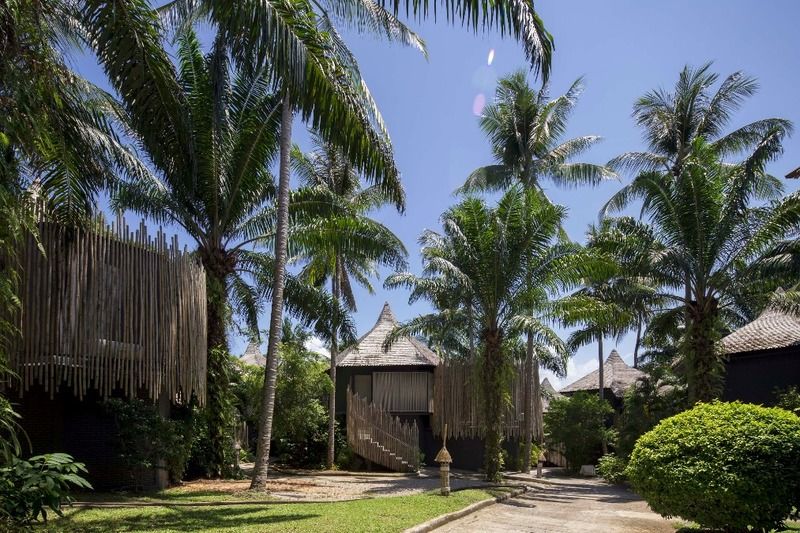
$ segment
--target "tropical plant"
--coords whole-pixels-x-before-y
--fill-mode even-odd
[[[629,223],[630,230],[649,235],[653,246],[660,250],[648,267],[648,277],[666,304],[654,320],[669,323],[683,322],[686,326],[682,338],[681,352],[686,365],[690,401],[709,400],[717,394],[722,376],[717,341],[726,329],[743,323],[750,314],[755,275],[763,265],[759,259],[794,231],[800,221],[800,196],[793,194],[781,199],[782,185],[765,172],[764,165],[780,151],[780,144],[761,145],[741,163],[720,162],[718,150],[699,138],[692,147],[692,154],[681,162],[681,173],[676,179],[670,173],[650,172],[640,174],[627,186],[623,195],[627,201],[638,199],[643,200],[642,221]]]
[[[596,136],[585,136],[564,141],[562,137],[566,131],[568,119],[583,89],[581,78],[576,80],[564,95],[551,99],[546,85],[537,91],[528,84],[526,72],[521,70],[499,79],[494,102],[484,109],[480,119],[480,126],[489,139],[496,164],[482,167],[472,173],[461,188],[462,192],[502,190],[516,184],[541,190],[541,182],[547,179],[559,186],[575,186],[585,184],[596,184],[615,175],[604,166],[571,161],[589,149],[601,139]],[[539,386],[539,363],[534,354],[536,346],[529,334],[525,364],[526,383],[525,392],[525,447],[522,469],[528,471],[531,442],[535,439],[539,444],[543,441],[541,392]],[[537,435],[533,435],[535,425]]]
[[[24,460],[15,457],[10,464],[0,468],[0,526],[8,526],[10,530],[19,530],[41,518],[46,522],[49,509],[59,516],[63,515],[61,506],[72,501],[69,492],[73,487],[91,489],[91,485],[81,475],[87,471],[82,463],[75,462],[69,454],[54,453],[34,457]]]
[[[348,312],[355,312],[357,307],[352,283],[357,283],[373,293],[370,278],[378,274],[377,267],[384,266],[400,269],[405,267],[406,250],[400,239],[381,223],[369,217],[370,212],[391,200],[379,186],[362,187],[362,180],[340,150],[312,132],[313,150],[306,155],[297,149],[293,152],[293,167],[303,186],[322,189],[336,196],[343,208],[335,215],[292,228],[290,239],[301,251],[296,260],[305,262],[300,277],[318,287],[330,279],[332,296],[337,306],[341,300]],[[335,457],[335,398],[336,366],[340,337],[337,324],[333,323],[328,335],[331,349],[330,374],[334,392],[329,396],[328,417],[328,442],[327,467],[332,468]]]
[[[585,392],[578,392],[569,397],[556,398],[551,401],[544,416],[547,445],[554,449],[562,448],[569,468],[576,472],[584,465],[593,464],[601,455],[601,447],[608,442],[613,442],[615,434],[613,430],[606,426],[605,420],[614,410],[607,401]]]
[[[611,160],[609,166],[619,171],[628,171],[635,174],[657,172],[671,175],[674,180],[679,178],[686,160],[693,155],[698,140],[702,139],[723,158],[747,156],[759,151],[766,151],[771,157],[779,153],[782,139],[794,129],[790,121],[779,118],[768,118],[755,121],[725,133],[733,115],[747,99],[758,90],[758,82],[740,71],[729,75],[712,91],[719,78],[718,74],[711,72],[711,62],[698,68],[684,67],[671,93],[661,89],[648,92],[635,102],[633,112],[634,119],[643,132],[649,151],[625,153]],[[637,196],[633,186],[629,185],[616,194],[603,208],[603,213],[621,209],[630,202],[629,195]]]
[[[590,135],[563,140],[569,117],[574,108],[583,89],[582,79],[576,80],[564,95],[550,99],[547,84],[538,91],[529,85],[525,71],[521,70],[499,79],[494,102],[485,107],[479,120],[481,128],[488,137],[496,164],[481,167],[473,171],[459,191],[466,192],[505,190],[516,184],[529,188],[541,189],[543,180],[548,180],[558,186],[596,185],[603,180],[615,177],[614,173],[603,165],[571,161],[586,152],[600,140],[598,136]]]
[[[412,319],[395,329],[388,342],[402,334],[435,335],[438,328],[458,324],[466,328],[465,338],[478,331],[476,349],[479,353],[482,404],[485,422],[486,476],[491,480],[499,478],[503,405],[508,401],[507,378],[512,357],[509,341],[517,340],[520,335],[531,333],[536,344],[549,349],[542,349],[542,355],[551,351],[562,366],[569,354],[559,337],[546,323],[551,319],[548,308],[536,304],[546,300],[546,295],[577,283],[594,265],[580,254],[577,245],[558,240],[566,210],[549,202],[540,191],[515,187],[506,193],[495,208],[490,208],[482,200],[471,198],[446,211],[442,217],[443,234],[427,231],[422,238],[423,276],[401,273],[390,276],[385,284],[389,287],[406,287],[412,290],[412,299],[427,298],[436,306],[444,302],[458,304]]]
[[[782,530],[781,524],[800,503],[800,466],[796,460],[800,450],[800,417],[784,410],[747,404],[714,402],[709,404],[699,403],[694,408],[667,419],[639,439],[630,458],[626,473],[635,491],[643,497],[654,511],[666,516],[677,516],[697,523],[704,528],[732,531],[756,530],[763,531]]]
[[[269,167],[275,156],[280,124],[281,99],[270,91],[270,72],[231,71],[228,54],[218,40],[205,56],[195,35],[190,30],[179,38],[177,71],[161,48],[142,84],[159,93],[140,101],[137,92],[123,93],[138,142],[146,148],[157,174],[149,174],[138,180],[121,184],[112,202],[116,208],[131,209],[160,222],[178,224],[197,245],[197,254],[205,268],[207,292],[208,380],[208,418],[212,455],[211,473],[222,474],[227,467],[224,451],[230,447],[228,429],[233,426],[229,386],[232,370],[227,348],[227,329],[232,311],[244,321],[250,331],[258,332],[258,316],[265,299],[272,295],[275,258],[269,253],[275,234],[275,190]],[[290,276],[286,279],[289,309],[307,319],[318,316],[318,309],[334,309],[329,297]],[[314,192],[313,200],[300,191],[294,198],[298,218],[332,204]],[[114,65],[123,59],[109,56],[104,63]],[[142,44],[130,53],[144,53],[146,42]],[[149,10],[139,14],[153,21]],[[107,15],[99,7],[97,17]],[[119,65],[124,74],[128,65]],[[109,46],[108,55],[116,53]]]
[[[606,454],[599,458],[597,462],[597,474],[606,481],[613,484],[623,484],[627,479],[625,473],[625,469],[627,464],[625,459],[618,457],[614,454]]]

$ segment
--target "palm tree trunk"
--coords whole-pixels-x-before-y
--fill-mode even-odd
[[[328,469],[332,469],[335,461],[335,420],[336,398],[336,362],[338,355],[338,325],[334,317],[332,319],[332,326],[330,360],[330,377],[332,384],[329,401],[328,438],[327,460],[326,464]],[[336,256],[336,263],[332,277],[332,292],[334,305],[338,307],[340,290],[339,265],[339,258]],[[335,310],[332,316],[335,317]]]
[[[601,333],[598,338],[598,347],[599,369],[599,373],[598,377],[599,381],[599,397],[601,401],[604,401],[604,376],[603,343],[603,338]],[[602,451],[603,455],[608,454],[607,444],[605,436],[602,441]],[[602,421],[605,423],[605,420]]]
[[[598,350],[599,372],[599,397],[601,401],[604,400],[604,363],[603,342],[603,338],[601,333],[598,337]]]
[[[275,270],[274,274],[270,324],[267,352],[267,367],[265,373],[265,382],[261,406],[256,456],[251,489],[262,490],[266,488],[267,481],[277,373],[278,346],[281,332],[285,270],[287,258],[289,186],[290,169],[291,133],[293,115],[288,90],[284,94],[281,122],[280,145],[279,177],[275,255]]]
[[[641,342],[642,324],[642,318],[640,315],[637,319],[637,327],[635,344],[634,348],[633,361],[633,367],[638,369],[639,363],[638,354],[640,347]]]
[[[534,420],[533,427],[534,433],[533,437],[535,441],[540,447],[544,442],[543,417],[543,409],[539,362],[538,357],[534,357],[532,363],[532,371],[533,387],[532,391],[533,397],[533,406]]]
[[[502,453],[503,395],[503,364],[501,348],[502,342],[502,332],[496,330],[486,332],[484,340],[483,379],[483,399],[485,431],[485,473],[487,481],[494,482],[501,480]]]
[[[689,401],[691,405],[700,402],[709,402],[719,396],[722,375],[721,364],[715,352],[715,323],[717,319],[717,306],[716,299],[711,299],[706,306],[704,302],[691,302],[689,315],[690,319],[687,332],[688,342],[688,347],[686,364],[688,368],[688,385]]]
[[[533,427],[534,421],[532,388],[535,386],[533,380],[533,361],[534,343],[532,334],[529,333],[527,337],[527,347],[524,372],[525,372],[524,381],[524,441],[523,456],[521,466],[521,471],[525,473],[529,473],[531,468],[531,444],[533,437]]]
[[[226,303],[225,281],[219,265],[213,263],[210,254],[203,262],[206,273],[207,303],[207,388],[208,392],[206,409],[209,434],[210,462],[206,468],[216,476],[227,475],[228,463],[225,458],[230,443],[228,439],[230,418],[232,416],[229,384],[230,380],[228,360],[228,349],[225,323]]]

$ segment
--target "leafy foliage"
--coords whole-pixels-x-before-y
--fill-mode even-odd
[[[152,403],[137,399],[110,399],[105,402],[105,407],[114,418],[117,430],[114,440],[114,444],[123,463],[129,470],[132,480],[136,485],[136,475],[144,471],[158,468],[163,460],[171,482],[176,483],[181,481],[189,459],[191,440],[191,424],[186,420],[178,420],[162,417]]]
[[[625,459],[618,457],[614,454],[606,454],[599,458],[597,462],[597,474],[609,483],[618,484],[624,483],[627,479],[625,472],[627,465]]]
[[[677,414],[685,408],[686,400],[685,388],[668,368],[650,364],[642,368],[646,375],[639,379],[636,384],[625,392],[622,411],[617,420],[617,426],[618,435],[616,451],[620,458],[626,459],[630,456],[639,437],[657,425],[661,420]]]
[[[789,388],[782,390],[776,392],[777,401],[776,406],[787,410],[800,416],[800,387],[789,387]]]
[[[800,453],[800,418],[784,410],[746,404],[714,402],[709,404],[700,403],[692,409],[665,420],[637,441],[626,471],[634,489],[645,499],[653,510],[665,516],[678,516],[709,528],[770,530],[778,528],[800,502],[800,464],[796,461]]]
[[[585,392],[579,392],[570,397],[556,398],[550,402],[548,410],[544,415],[546,441],[553,447],[563,446],[564,454],[570,469],[578,471],[582,465],[593,464],[600,456],[602,442],[613,442],[615,433],[606,427],[606,418],[613,413],[613,409],[609,403]]]
[[[582,255],[576,245],[558,240],[565,213],[564,207],[553,205],[539,190],[514,187],[503,196],[496,207],[489,207],[482,200],[471,198],[448,210],[442,217],[443,234],[427,231],[422,237],[423,276],[401,273],[388,277],[386,286],[411,288],[411,301],[421,298],[429,299],[437,308],[435,312],[418,317],[396,328],[389,337],[388,344],[402,334],[423,335],[436,340],[441,339],[459,344],[461,353],[479,356],[481,394],[486,423],[486,471],[488,479],[497,479],[500,470],[502,413],[509,396],[507,386],[514,346],[521,335],[530,334],[536,344],[542,346],[541,356],[548,355],[554,365],[566,360],[568,351],[559,337],[548,325],[550,308],[545,305],[547,295],[575,284],[595,266]]]
[[[15,458],[6,466],[0,468],[0,523],[14,524],[18,527],[36,521],[40,518],[47,520],[48,509],[62,517],[62,504],[71,502],[69,492],[72,487],[91,489],[91,485],[80,475],[87,471],[82,463],[75,462],[71,456],[61,453],[55,453],[31,457],[27,460]]]

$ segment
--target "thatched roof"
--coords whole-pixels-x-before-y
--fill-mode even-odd
[[[786,178],[793,179],[800,178],[800,167],[799,167],[794,170],[790,172],[786,175]]]
[[[394,342],[388,351],[384,351],[383,344],[390,332],[396,327],[398,323],[388,304],[385,303],[382,311],[374,327],[358,340],[356,344],[345,350],[339,356],[336,366],[397,366],[414,365],[435,366],[439,365],[439,357],[423,343],[414,337],[408,336],[401,337]]]
[[[547,412],[551,401],[556,398],[563,397],[559,392],[558,393],[549,381],[547,377],[541,382],[542,404],[542,411]]]
[[[610,390],[616,396],[621,398],[626,390],[639,379],[645,376],[643,372],[626,364],[616,350],[612,350],[610,354],[604,363],[604,388]],[[580,391],[599,391],[599,370],[595,370],[571,384],[566,386],[559,391],[563,394],[568,394]]]
[[[254,342],[250,342],[247,347],[244,353],[240,358],[240,361],[247,364],[264,367],[266,366],[266,357],[261,354],[258,344]]]
[[[731,354],[782,348],[791,346],[800,345],[800,318],[768,307],[760,316],[750,323],[735,331],[722,339],[721,344],[726,354]]]

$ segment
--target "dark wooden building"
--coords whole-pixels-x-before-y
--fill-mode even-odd
[[[726,355],[726,372],[723,399],[727,401],[739,400],[743,402],[767,405],[774,405],[776,401],[776,391],[800,385],[800,318],[768,307],[757,319],[723,338],[721,342]]]

